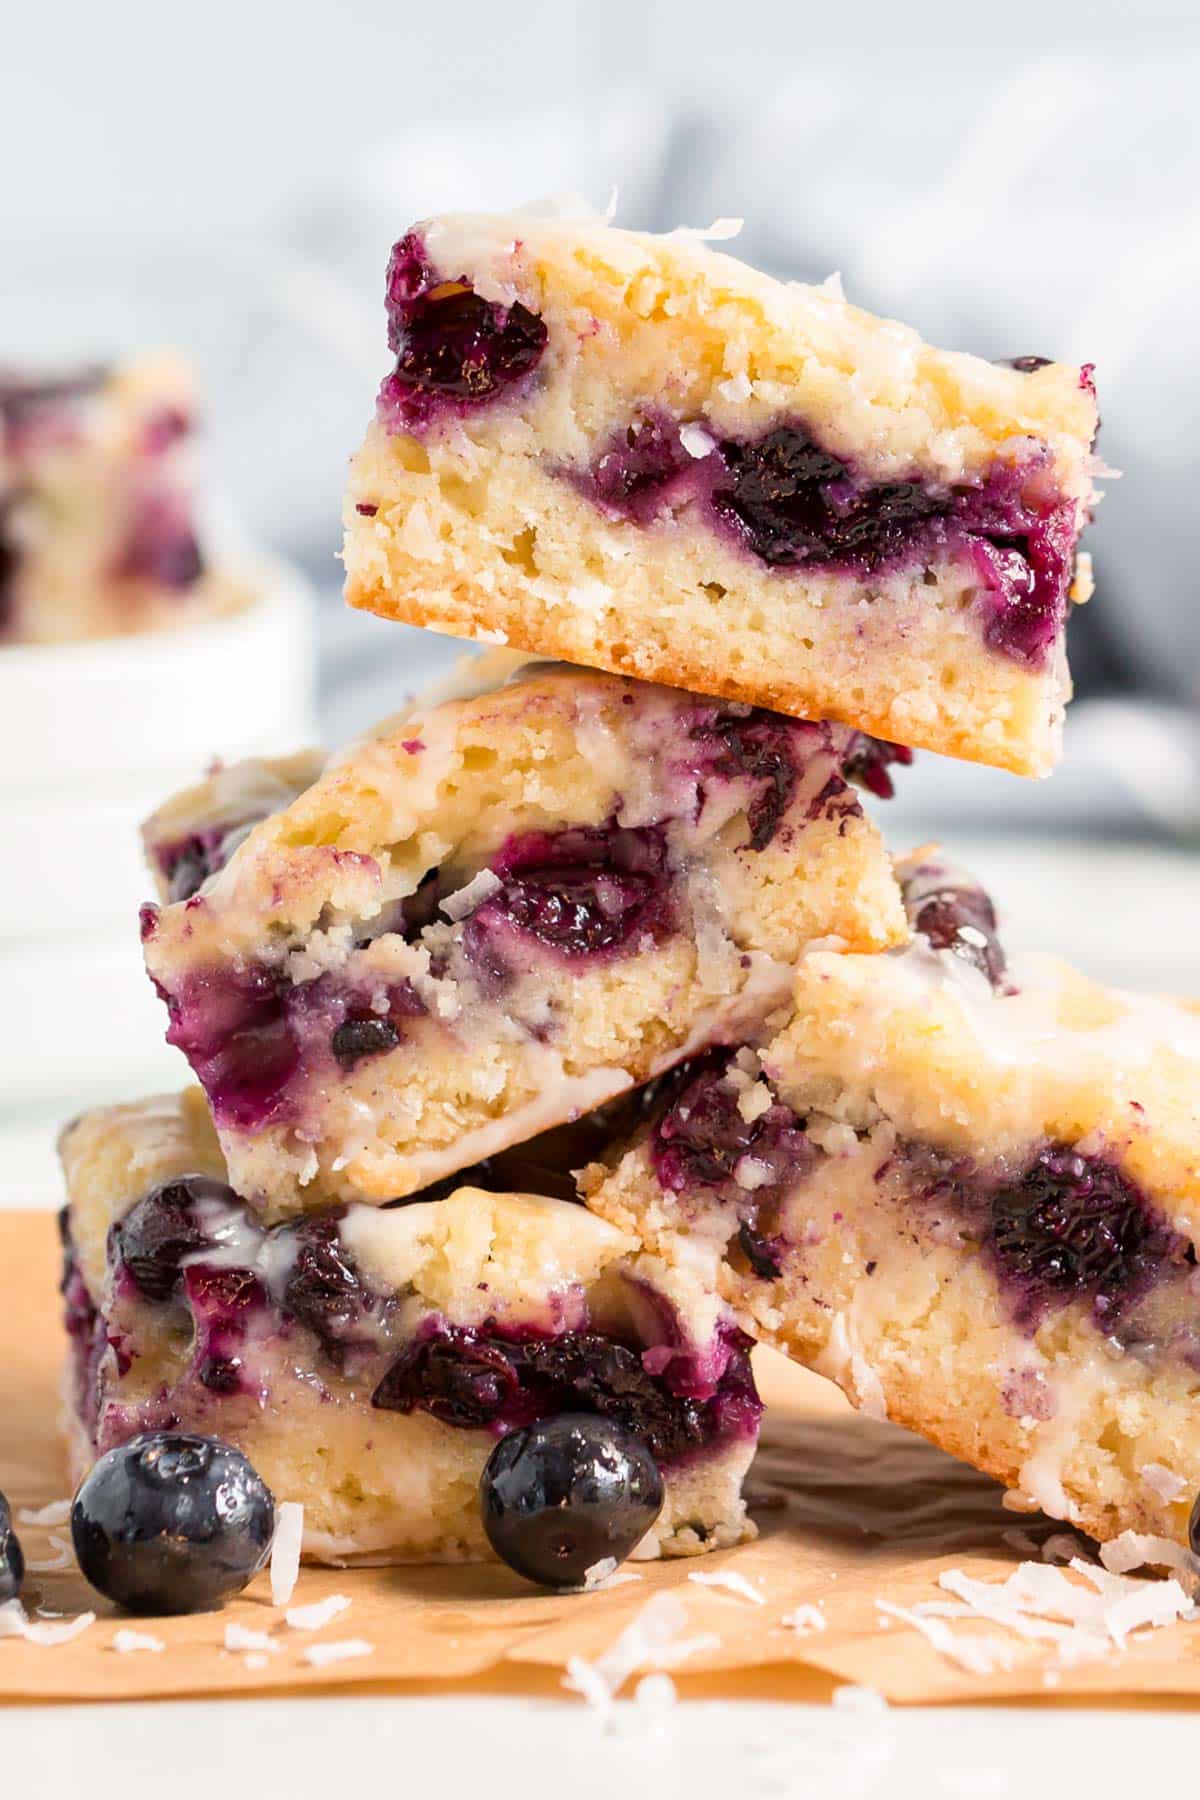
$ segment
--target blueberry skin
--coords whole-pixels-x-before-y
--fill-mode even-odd
[[[130,1613],[175,1614],[217,1610],[226,1598],[240,1591],[263,1566],[270,1550],[276,1516],[273,1496],[242,1452],[216,1438],[162,1430],[140,1436],[102,1456],[83,1482],[74,1500],[71,1518],[72,1537],[80,1568],[91,1585]]]
[[[1193,1505],[1189,1519],[1188,1535],[1190,1547],[1195,1554],[1200,1555],[1200,1495],[1198,1495]]]
[[[622,1561],[652,1526],[663,1506],[663,1482],[657,1465],[648,1448],[610,1419],[576,1412],[550,1417],[506,1435],[494,1448],[480,1480],[481,1521],[492,1548],[503,1561],[528,1580],[557,1590],[582,1588],[588,1570],[606,1558]]]
[[[9,1504],[4,1495],[0,1492],[0,1604],[17,1597],[22,1585],[24,1574],[24,1559],[20,1543],[12,1527]]]

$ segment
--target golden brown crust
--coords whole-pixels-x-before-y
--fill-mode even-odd
[[[586,664],[609,673],[707,694],[719,699],[760,706],[800,719],[837,721],[881,739],[1002,769],[1020,776],[1042,778],[1050,773],[1057,758],[1056,739],[1039,750],[1020,738],[991,737],[984,755],[976,729],[963,724],[960,708],[949,706],[923,721],[913,714],[899,720],[894,710],[851,695],[840,681],[824,682],[815,668],[806,680],[786,679],[778,662],[773,674],[757,668],[753,679],[742,679],[732,667],[682,655],[684,639],[655,635],[652,621],[642,618],[636,639],[627,629],[589,635]],[[343,593],[348,606],[392,621],[429,629],[466,641],[490,643],[502,639],[510,648],[573,662],[584,661],[574,634],[564,629],[556,610],[528,598],[524,605],[504,604],[492,590],[458,581],[408,589],[391,582],[369,582],[349,574]]]

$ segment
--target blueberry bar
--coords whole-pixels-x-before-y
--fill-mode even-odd
[[[172,1427],[217,1437],[243,1450],[277,1498],[304,1504],[306,1555],[319,1561],[472,1560],[487,1556],[477,1497],[480,1474],[498,1439],[516,1428],[564,1412],[612,1419],[648,1447],[663,1476],[665,1503],[641,1555],[688,1555],[753,1536],[740,1492],[761,1414],[744,1339],[723,1303],[695,1277],[669,1267],[579,1206],[550,1198],[461,1188],[442,1199],[386,1209],[350,1205],[267,1227],[233,1191],[201,1094],[197,1091],[88,1113],[65,1131],[60,1147],[67,1181],[63,1288],[70,1348],[66,1384],[67,1433],[78,1476],[101,1454],[143,1432]]]
[[[244,598],[224,575],[208,567],[198,533],[191,461],[197,400],[188,373],[169,357],[147,357],[49,379],[0,370],[0,642],[42,643],[110,636],[175,624],[203,613],[233,608]]]
[[[171,797],[144,822],[142,829],[143,852],[160,901],[188,900],[225,863],[256,823],[282,810],[318,780],[329,758],[323,751],[308,749],[288,755],[246,758],[230,766],[216,761],[201,781]],[[497,649],[478,655],[470,653],[458,660],[446,676],[428,687],[408,708],[445,700],[472,698],[494,690],[536,659]],[[404,711],[389,723],[399,724]]]
[[[319,778],[327,760],[322,751],[309,750],[274,758],[247,758],[234,764],[215,766],[201,782],[171,797],[142,824],[143,851],[161,902],[187,900],[228,861],[233,852],[257,823],[288,806]]]
[[[351,475],[346,507],[346,596],[352,605],[420,625],[818,719],[839,719],[885,738],[1040,776],[1055,763],[1068,684],[1063,636],[1070,603],[1091,591],[1086,562],[1076,571],[1076,541],[1092,507],[1096,404],[1090,369],[1023,356],[1002,365],[930,348],[910,329],[848,305],[833,282],[814,288],[772,280],[685,232],[656,236],[615,229],[598,220],[513,215],[444,216],[417,225],[393,248],[385,295],[393,365]]]
[[[168,1041],[184,1051],[210,1102],[233,1183],[249,1203],[270,1215],[338,1200],[388,1202],[600,1104],[710,1042],[735,1040],[788,996],[794,962],[805,942],[830,935],[852,948],[883,947],[903,937],[903,914],[890,865],[852,785],[890,792],[889,765],[908,754],[837,725],[811,724],[603,674],[527,666],[494,691],[414,709],[336,757],[298,798],[253,826],[225,862],[190,891],[210,852],[171,867],[172,903],[143,910],[145,964],[169,1011]]]
[[[591,1207],[683,1267],[713,1267],[741,1325],[839,1382],[855,1405],[913,1428],[994,1476],[1027,1501],[1105,1541],[1127,1528],[1187,1543],[1190,1512],[1200,1487],[1200,1282],[1195,1261],[1200,1207],[1196,1096],[1200,1073],[1200,1020],[1188,1005],[1104,989],[1050,956],[1004,958],[988,898],[956,871],[939,865],[905,870],[915,933],[909,948],[874,957],[812,951],[800,964],[793,1019],[766,1047],[723,1053],[690,1070],[655,1120],[610,1168],[597,1163],[585,1175]]]

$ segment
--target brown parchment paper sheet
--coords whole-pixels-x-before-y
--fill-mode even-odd
[[[0,1701],[117,1699],[407,1686],[463,1686],[511,1692],[556,1692],[569,1656],[598,1656],[657,1590],[672,1589],[687,1607],[686,1638],[714,1634],[719,1643],[671,1671],[684,1692],[822,1697],[834,1682],[869,1683],[893,1701],[912,1703],[1046,1695],[1047,1649],[1011,1638],[1014,1667],[985,1677],[964,1673],[898,1620],[883,1628],[877,1597],[905,1606],[939,1597],[937,1574],[953,1566],[985,1579],[1002,1580],[1022,1557],[1001,1535],[1018,1527],[1043,1536],[1051,1526],[1006,1512],[994,1484],[898,1429],[853,1414],[831,1388],[774,1357],[760,1355],[759,1378],[769,1408],[751,1487],[760,1536],[754,1543],[704,1558],[636,1566],[640,1581],[584,1595],[554,1596],[532,1589],[504,1568],[481,1566],[302,1572],[293,1605],[341,1592],[353,1600],[350,1610],[317,1634],[292,1631],[272,1606],[265,1574],[220,1613],[152,1621],[123,1619],[72,1570],[29,1576],[23,1598],[31,1615],[39,1604],[60,1614],[95,1610],[97,1622],[75,1641],[51,1648],[0,1639]],[[14,1508],[42,1506],[68,1492],[57,1436],[57,1387],[63,1342],[58,1316],[56,1232],[50,1214],[0,1213],[0,1485]],[[1054,1697],[1200,1697],[1200,1626],[1181,1624],[1146,1634],[1121,1656],[1056,1671]],[[276,1634],[283,1648],[256,1671],[222,1649],[226,1625],[233,1620]],[[376,1647],[370,1657],[317,1669],[302,1659],[307,1644],[363,1637]],[[688,1580],[689,1572],[739,1571],[766,1597],[763,1606]],[[166,1644],[165,1652],[117,1653],[111,1643],[121,1625],[152,1633]],[[828,1626],[803,1637],[779,1622],[803,1602],[820,1602]],[[51,1561],[50,1529],[20,1526],[26,1558]],[[956,1630],[997,1634],[997,1628],[970,1622]]]

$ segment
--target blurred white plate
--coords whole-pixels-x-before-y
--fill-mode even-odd
[[[0,959],[16,939],[121,926],[136,936],[136,908],[150,890],[141,862],[138,828],[143,816],[176,788],[196,780],[212,760],[295,749],[313,740],[313,600],[306,582],[287,565],[259,560],[246,572],[261,596],[235,615],[154,633],[64,646],[18,646],[0,651],[0,821],[9,850],[7,877],[0,885]]]
[[[5,848],[0,894],[0,987],[4,991],[6,1024],[0,1036],[0,1126],[28,1121],[35,1110],[59,1121],[121,1090],[129,1096],[182,1079],[184,1062],[164,1045],[165,1016],[142,969],[137,914],[153,887],[141,860],[138,828],[144,815],[179,786],[197,780],[211,760],[293,749],[313,741],[313,601],[306,582],[286,564],[256,558],[251,568],[260,597],[236,615],[154,634],[58,647],[16,647],[0,652],[0,830]]]

